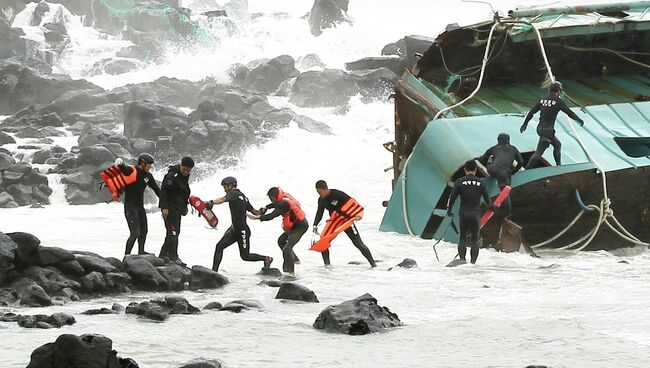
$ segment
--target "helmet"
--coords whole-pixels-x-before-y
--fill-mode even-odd
[[[557,81],[554,81],[549,87],[549,91],[553,91],[560,92],[563,90],[563,86],[561,82]]]
[[[232,185],[236,186],[237,184],[237,179],[231,176],[227,176],[229,177],[225,177],[221,182],[221,184],[222,186],[227,185]]]
[[[154,158],[151,154],[147,153],[143,153],[139,155],[138,160],[138,164],[144,163],[145,164],[153,164],[154,162]]]

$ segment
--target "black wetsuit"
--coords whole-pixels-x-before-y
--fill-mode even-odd
[[[172,260],[178,260],[178,238],[181,228],[181,216],[187,215],[188,207],[188,200],[190,195],[189,176],[183,176],[180,171],[180,165],[170,166],[168,172],[164,177],[160,193],[159,207],[162,209],[168,209],[168,214],[165,220],[166,234],[165,240],[160,252],[160,258],[166,257]]]
[[[254,253],[250,253],[250,238],[251,232],[247,222],[246,212],[254,210],[247,197],[238,189],[233,189],[226,194],[226,200],[229,204],[232,222],[232,225],[225,232],[223,236],[216,245],[212,270],[218,271],[223,255],[224,249],[236,242],[238,245],[241,259],[245,261],[264,261],[267,257]]]
[[[325,209],[327,209],[331,215],[332,211],[336,211],[340,214],[345,216],[346,214],[340,211],[341,206],[351,197],[340,190],[334,189],[330,189],[330,193],[327,197],[318,199],[318,207],[314,222],[314,226],[318,225],[322,218]],[[374,259],[368,247],[363,242],[354,223],[352,226],[345,230],[346,235],[348,236],[356,248],[360,250],[363,255],[374,268],[376,265]],[[326,266],[330,264],[329,253],[329,249],[321,253]]]
[[[535,152],[526,166],[526,169],[534,168],[537,164],[545,150],[551,145],[554,147],[553,154],[556,165],[561,165],[561,143],[556,136],[554,127],[557,115],[561,110],[570,117],[583,125],[584,121],[571,110],[560,97],[552,94],[538,101],[528,113],[523,124],[522,128],[526,126],[536,112],[540,111],[539,125],[538,123],[537,132],[540,138]]]
[[[509,136],[506,134],[500,134],[498,138],[498,144],[490,148],[478,159],[482,164],[487,166],[488,173],[495,178],[500,189],[502,189],[506,186],[511,184],[511,176],[519,170],[523,164],[523,159],[518,149],[509,143]],[[509,215],[511,212],[511,203],[509,195],[501,206]],[[517,165],[513,170],[513,164],[516,160]],[[493,160],[489,162],[491,156]]]
[[[138,254],[145,254],[145,244],[148,231],[148,226],[146,214],[143,201],[144,191],[148,185],[154,191],[157,196],[160,196],[160,189],[151,173],[146,172],[140,168],[136,166],[137,175],[134,183],[127,185],[124,189],[124,212],[130,232],[130,235],[126,242],[125,255],[130,254],[136,240],[138,241]],[[119,166],[123,174],[129,176],[132,172],[132,168],[123,164]]]
[[[291,212],[290,216],[292,216],[293,226],[282,233],[278,239],[278,245],[283,253],[283,271],[293,273],[295,262],[299,262],[299,260],[293,249],[293,248],[298,242],[309,228],[308,220],[304,219],[300,221],[295,221],[295,214]],[[281,201],[277,203],[272,203],[266,206],[267,210],[273,208],[272,212],[265,214],[260,217],[260,221],[269,221],[279,216],[281,216],[291,211],[290,204],[286,201]]]
[[[459,219],[460,217],[458,252],[461,259],[465,261],[466,251],[467,236],[468,230],[471,234],[470,242],[471,250],[471,263],[475,263],[477,259],[479,251],[479,245],[481,206],[481,196],[490,207],[491,203],[487,190],[481,179],[473,175],[467,175],[455,181],[449,200],[448,207],[448,213],[450,213],[457,197],[460,195],[460,204]]]

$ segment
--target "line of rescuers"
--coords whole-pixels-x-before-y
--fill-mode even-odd
[[[148,230],[146,213],[144,207],[144,192],[147,187],[151,188],[159,198],[159,203],[167,234],[158,256],[168,262],[174,262],[182,266],[187,266],[178,256],[178,247],[182,218],[188,213],[190,192],[189,178],[194,167],[194,160],[190,157],[183,157],[179,164],[169,166],[159,188],[150,171],[154,163],[154,157],[146,152],[138,156],[137,165],[125,165],[122,159],[118,158],[115,163],[120,175],[116,175],[122,183],[124,198],[124,212],[129,231],[125,249],[125,255],[131,254],[134,244],[138,241],[138,254],[150,254],[145,251],[145,244]],[[257,209],[251,204],[248,198],[238,187],[236,178],[229,176],[220,181],[226,195],[206,202],[206,208],[211,210],[213,206],[228,203],[231,216],[231,225],[216,244],[212,269],[218,272],[223,256],[224,250],[232,244],[237,243],[241,259],[250,262],[263,262],[263,268],[268,269],[273,261],[273,257],[251,252],[251,230],[246,220],[269,221],[281,216],[282,232],[277,241],[283,256],[283,271],[290,276],[295,276],[295,265],[301,263],[293,248],[309,229],[309,224],[299,202],[292,196],[278,187],[271,187],[267,193],[270,203],[264,207]],[[321,237],[329,235],[336,231],[344,231],[372,267],[376,267],[376,263],[369,249],[364,243],[354,222],[350,221],[349,228],[340,228],[344,220],[361,220],[363,211],[356,201],[343,191],[328,187],[324,180],[318,180],[315,186],[318,196],[318,207],[312,227],[314,234],[318,234],[318,226],[326,209],[330,217],[321,233]],[[321,252],[325,266],[330,266],[330,253],[328,248]]]

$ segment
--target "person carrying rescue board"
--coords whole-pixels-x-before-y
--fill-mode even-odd
[[[124,191],[124,213],[129,228],[130,234],[126,242],[125,255],[130,255],[136,240],[138,241],[138,254],[148,254],[145,251],[145,244],[148,231],[148,226],[146,213],[144,207],[144,191],[147,186],[151,188],[159,198],[160,194],[160,189],[150,171],[154,161],[153,156],[147,153],[142,153],[138,158],[136,165],[125,165],[122,158],[117,158],[114,166],[101,174],[102,179],[113,195],[115,200],[119,199],[120,194]]]
[[[313,230],[316,234],[318,230],[318,225],[322,218],[325,208],[329,211],[330,217],[321,234],[321,240],[331,234],[335,236],[337,231],[344,231],[356,248],[358,248],[363,255],[368,261],[372,267],[376,267],[376,263],[368,247],[364,244],[354,223],[362,218],[363,213],[363,209],[358,202],[342,191],[335,189],[329,189],[326,182],[323,179],[316,182],[316,190],[319,196],[318,203],[318,207],[314,222]],[[325,265],[330,265],[328,243],[324,250],[314,249],[321,251]],[[347,227],[341,226],[349,222]]]
[[[481,196],[490,209],[494,211],[486,187],[480,178],[476,177],[477,165],[474,160],[468,160],[463,167],[466,175],[456,180],[449,198],[447,209],[447,216],[453,217],[452,209],[458,196],[460,196],[460,206],[459,217],[460,221],[459,232],[458,254],[462,263],[466,261],[467,242],[470,246],[471,263],[475,264],[477,260],[479,252],[480,221],[481,213]],[[470,234],[470,238],[468,242],[468,231]]]

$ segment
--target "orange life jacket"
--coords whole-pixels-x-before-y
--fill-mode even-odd
[[[100,175],[105,185],[111,193],[115,201],[118,200],[124,187],[135,182],[137,178],[137,168],[133,165],[128,165],[132,169],[132,173],[128,175],[124,175],[117,165],[109,168],[101,173]]]
[[[293,197],[289,194],[284,192],[281,188],[277,187],[279,192],[276,200],[281,201],[285,201],[290,204],[290,209],[287,213],[283,214],[282,229],[286,231],[290,230],[294,225],[296,223],[301,221],[305,219],[305,214],[301,208],[299,202]]]

